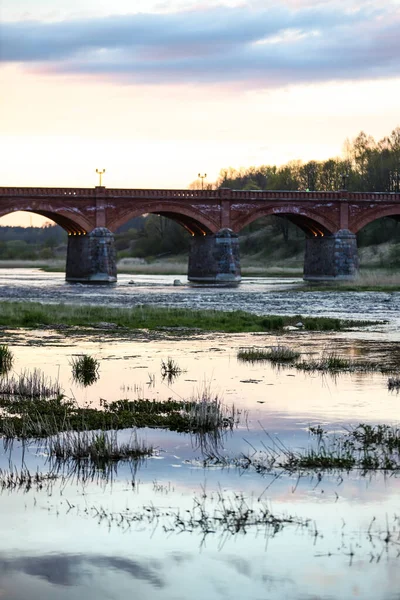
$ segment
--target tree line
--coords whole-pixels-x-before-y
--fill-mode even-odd
[[[345,140],[343,156],[320,161],[311,160],[303,164],[300,160],[291,161],[283,166],[269,165],[237,169],[231,168],[222,169],[215,185],[211,184],[214,189],[225,187],[233,189],[258,190],[310,190],[331,191],[340,190],[344,184],[349,191],[374,192],[400,192],[400,127],[396,127],[390,135],[376,142],[373,137],[368,135],[364,132],[360,132],[354,140]]]

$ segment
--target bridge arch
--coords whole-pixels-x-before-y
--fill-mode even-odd
[[[391,217],[397,220],[400,220],[400,206],[395,206],[379,207],[379,206],[375,208],[368,211],[359,218],[354,220],[351,224],[351,229],[354,233],[358,233],[362,228],[375,221],[385,217]]]
[[[305,232],[308,237],[321,237],[335,233],[337,229],[337,225],[328,218],[321,214],[308,210],[287,205],[288,206],[264,206],[250,214],[246,214],[244,217],[240,216],[232,221],[232,229],[238,234],[243,228],[259,218],[267,216],[277,216],[286,218]]]
[[[119,227],[123,225],[128,221],[136,217],[142,216],[145,214],[156,214],[173,220],[182,226],[192,235],[209,235],[215,233],[220,229],[219,225],[215,221],[188,207],[180,205],[169,205],[167,210],[165,204],[161,202],[145,207],[130,208],[120,214],[113,220],[108,222],[108,228],[115,233]]]
[[[53,221],[67,231],[68,235],[85,235],[93,229],[93,225],[82,215],[78,213],[74,215],[72,219],[70,216],[69,211],[64,211],[56,210],[58,211],[48,210],[48,207],[40,207],[29,210],[27,207],[19,206],[14,206],[11,208],[9,207],[0,209],[0,218],[7,215],[17,212],[26,212],[40,215]]]

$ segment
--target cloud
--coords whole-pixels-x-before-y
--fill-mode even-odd
[[[392,4],[378,6],[368,2],[356,7],[354,2],[346,7],[340,2],[317,3],[313,6],[301,5],[290,6],[274,2],[267,9],[245,6],[230,8],[221,6],[171,13],[153,13],[44,23],[31,21],[3,23],[1,27],[0,61],[18,63],[51,73],[94,75],[137,84],[197,84],[224,83],[250,87],[272,88],[297,83],[355,79],[369,79],[400,76],[400,37],[398,33],[400,22],[400,9]]]

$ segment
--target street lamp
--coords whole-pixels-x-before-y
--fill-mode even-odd
[[[349,174],[346,172],[347,173],[342,173],[340,174],[341,180],[341,189],[345,191],[347,190],[347,182],[349,178]]]
[[[96,172],[99,176],[99,186],[102,187],[102,176],[106,171],[106,169],[102,169],[100,170],[96,168]]]
[[[207,174],[202,175],[199,173],[198,172],[198,176],[201,180],[201,188],[203,191],[204,187],[204,180],[207,176]]]
[[[393,192],[399,192],[400,190],[400,171],[396,169],[394,170],[389,172],[390,184],[390,191]]]

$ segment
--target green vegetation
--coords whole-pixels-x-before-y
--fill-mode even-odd
[[[65,255],[67,244],[67,233],[61,227],[51,224],[40,228],[36,227],[16,227],[4,226],[0,227],[0,261],[7,260],[27,260],[31,261],[45,259],[43,260],[52,259]]]
[[[221,400],[206,387],[195,397],[188,400],[175,401],[171,399],[165,402],[154,400],[139,399],[134,401],[121,400],[110,403],[103,401],[101,409],[80,407],[74,402],[64,397],[59,387],[44,387],[40,378],[40,386],[33,389],[30,385],[25,388],[20,387],[13,393],[15,387],[5,386],[0,395],[0,434],[8,438],[45,438],[60,434],[65,431],[114,430],[137,427],[164,428],[180,432],[205,433],[234,428],[240,416],[234,407],[227,407],[222,404]],[[29,376],[24,377],[30,381]]]
[[[281,472],[303,474],[308,472],[339,471],[346,471],[357,470],[364,475],[372,471],[396,472],[400,470],[400,428],[383,424],[375,425],[361,424],[342,433],[328,433],[320,426],[310,428],[310,434],[315,437],[316,442],[303,450],[294,450],[287,447],[276,438],[269,437],[274,442],[272,448],[263,443],[263,450],[231,459],[211,454],[204,461],[205,466],[209,465],[234,466],[245,470],[251,468],[262,474]]]
[[[57,478],[57,475],[53,473],[40,473],[36,471],[32,474],[27,467],[24,467],[20,470],[15,468],[11,470],[4,470],[0,469],[0,490],[5,491],[23,491],[24,493],[29,492],[32,488],[36,491],[41,491],[45,483],[49,484]]]
[[[340,356],[337,352],[324,351],[319,358],[305,359],[299,362],[300,353],[285,346],[278,345],[268,348],[240,348],[237,354],[237,358],[242,361],[247,362],[268,361],[277,364],[295,368],[300,371],[309,372],[336,373],[347,372],[371,372],[390,373],[396,370],[396,365],[386,364],[369,361],[354,360]],[[399,379],[389,379],[388,388],[393,390],[397,385],[400,387]]]
[[[245,362],[268,361],[275,363],[292,363],[300,357],[300,353],[282,345],[277,345],[266,349],[260,348],[242,348],[238,350],[237,357],[238,359]]]
[[[390,391],[397,390],[395,391],[399,391],[400,389],[400,377],[396,376],[398,377],[391,377],[388,379],[387,386]]]
[[[11,377],[0,379],[0,397],[6,398],[9,397],[19,399],[31,400],[36,399],[52,398],[61,396],[62,391],[58,381],[53,381],[49,378],[39,369],[35,369],[31,372],[25,369],[20,375],[15,375]]]
[[[93,357],[89,355],[79,355],[81,356],[73,357],[71,362],[73,379],[85,387],[89,386],[96,382],[99,378],[99,361]]]
[[[59,461],[67,461],[71,459],[75,461],[87,461],[97,468],[100,468],[107,463],[117,461],[142,458],[142,457],[149,456],[153,453],[153,448],[145,446],[143,443],[139,442],[136,435],[132,435],[130,440],[124,444],[118,440],[118,431],[68,431],[47,438],[46,449],[50,457],[54,457]]]
[[[233,332],[280,331],[286,326],[293,325],[300,321],[304,324],[304,329],[312,331],[341,331],[353,327],[358,327],[375,324],[371,321],[357,321],[325,317],[279,316],[273,315],[259,316],[241,311],[226,312],[210,310],[199,311],[176,308],[164,308],[141,305],[130,308],[110,308],[101,306],[73,305],[57,305],[23,302],[0,302],[0,326],[17,327],[70,326],[85,328],[103,324],[113,325],[116,330],[118,327],[132,329],[163,330],[186,329],[210,331]]]
[[[171,384],[178,376],[184,372],[179,366],[177,362],[172,359],[168,356],[167,361],[161,360],[161,375],[163,380],[167,380],[168,384]]]
[[[14,360],[14,356],[12,352],[7,345],[0,345],[0,376],[5,374],[11,370]]]
[[[310,372],[334,373],[345,372],[372,372],[389,373],[394,371],[396,367],[386,363],[384,364],[371,361],[366,361],[354,360],[347,358],[341,356],[335,352],[328,352],[323,353],[321,357],[317,359],[305,360],[295,363],[295,368],[301,371]]]

